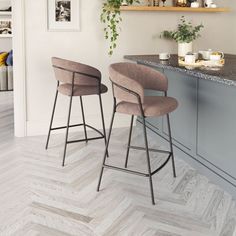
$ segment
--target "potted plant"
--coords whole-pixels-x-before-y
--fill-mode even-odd
[[[193,50],[193,41],[197,39],[200,35],[199,33],[201,29],[201,28],[205,27],[201,24],[196,26],[193,26],[191,22],[186,22],[185,18],[186,17],[182,16],[178,25],[177,30],[171,31],[166,31],[166,30],[161,33],[161,37],[168,39],[171,39],[175,40],[178,44],[178,56],[183,57],[189,52],[192,52]]]
[[[112,56],[113,52],[117,45],[117,40],[119,36],[119,24],[122,20],[120,13],[120,9],[121,5],[130,5],[134,3],[134,2],[138,3],[140,1],[138,0],[125,0],[127,1],[121,0],[105,0],[102,6],[102,11],[100,19],[101,19],[101,22],[105,24],[104,32],[105,36],[105,40],[106,39],[110,41],[109,51],[108,54]]]

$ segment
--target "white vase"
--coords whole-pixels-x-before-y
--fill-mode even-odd
[[[189,43],[178,43],[178,56],[181,57],[185,57],[186,54],[190,52],[193,52],[193,43],[191,42]]]
[[[127,0],[123,0],[121,3],[122,6],[128,6]]]

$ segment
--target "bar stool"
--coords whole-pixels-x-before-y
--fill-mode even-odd
[[[53,57],[52,62],[57,82],[57,86],[55,99],[48,133],[46,145],[46,150],[48,147],[51,131],[56,130],[62,129],[66,129],[66,133],[65,140],[64,149],[62,166],[66,165],[65,164],[65,160],[67,147],[68,144],[79,142],[87,142],[91,140],[104,139],[106,146],[106,137],[105,126],[101,94],[105,93],[108,91],[107,87],[103,84],[101,84],[101,72],[95,68],[87,65],[63,59],[59,58]],[[97,129],[87,124],[86,124],[82,97],[90,95],[98,95],[99,99],[101,116],[102,121],[103,133]],[[62,127],[58,127],[52,128],[53,120],[58,96],[58,92],[63,95],[69,96],[70,100],[68,114],[67,125]],[[70,125],[70,118],[71,114],[72,102],[74,96],[80,97],[80,101],[83,123],[80,124]],[[69,128],[83,126],[85,139],[68,141]],[[88,138],[87,133],[87,127],[97,132],[99,135],[98,137]],[[107,154],[108,157],[108,151]]]
[[[146,66],[130,63],[114,63],[109,68],[110,79],[112,83],[113,91],[114,104],[112,117],[106,146],[102,165],[97,190],[99,192],[104,169],[105,168],[121,171],[149,178],[152,204],[155,205],[152,176],[162,169],[169,161],[170,159],[172,160],[173,176],[176,177],[176,174],[171,133],[169,113],[175,110],[179,104],[176,99],[167,96],[168,84],[168,79],[164,75],[157,71]],[[128,142],[125,164],[125,168],[121,168],[116,166],[106,164],[106,153],[108,149],[110,139],[115,115],[116,112],[131,115],[131,121]],[[158,117],[166,115],[169,135],[170,151],[159,150],[153,149],[149,149],[148,143],[145,117]],[[146,152],[147,166],[148,173],[144,173],[127,169],[129,155],[130,149],[143,150]],[[142,120],[145,147],[130,146],[133,126],[134,116],[140,116]],[[151,170],[151,165],[149,153],[150,151],[164,153],[168,155],[164,163],[155,170]],[[145,88],[164,92],[163,96],[145,96],[144,93]],[[119,102],[116,102],[118,98]]]

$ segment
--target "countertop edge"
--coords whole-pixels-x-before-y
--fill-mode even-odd
[[[134,58],[136,56],[134,55],[125,55],[124,58],[125,59],[139,63],[156,67],[164,69],[168,69],[174,71],[175,71],[189,75],[197,78],[202,79],[213,81],[219,83],[230,86],[236,86],[236,81],[231,80],[223,78],[219,76],[205,74],[204,72],[197,71],[182,68],[176,67],[169,65],[165,65],[160,63],[152,62],[147,60]]]

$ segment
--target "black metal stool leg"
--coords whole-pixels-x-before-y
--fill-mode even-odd
[[[107,143],[106,134],[105,124],[104,117],[103,108],[101,94],[99,94],[99,98],[100,108],[102,121],[103,131],[104,136],[105,148]],[[108,158],[109,156],[109,154],[107,149],[107,153],[106,154]]]
[[[115,114],[115,106],[114,108],[111,121],[109,131],[108,137],[105,150],[104,155],[102,166],[99,179],[97,189],[97,191],[100,191],[100,187],[103,173],[104,171],[104,167],[107,155],[108,148],[110,140],[112,130]]]
[[[125,168],[127,168],[128,164],[129,153],[130,149],[131,140],[133,127],[134,115],[132,115],[131,120],[130,128],[128,142],[127,150],[126,157]]]
[[[49,142],[52,126],[54,117],[56,106],[58,94],[58,90],[56,90],[56,93],[54,102],[52,114],[50,123],[49,130],[46,143],[46,147],[45,147],[47,151]]]
[[[175,165],[174,154],[173,149],[172,136],[171,132],[170,121],[169,114],[167,114],[167,121],[168,129],[169,137],[170,149],[172,158],[172,162],[173,174],[174,178],[176,178],[176,170]]]
[[[81,106],[82,116],[83,122],[84,132],[86,143],[88,142],[87,134],[86,125],[84,112],[83,101],[81,95],[80,98],[80,102]]]
[[[65,164],[65,160],[67,147],[68,139],[69,130],[70,120],[71,113],[72,103],[73,97],[71,94],[70,99],[70,103],[69,107],[68,118],[66,130],[65,143],[64,149],[63,160],[62,165],[64,168]]]
[[[155,205],[155,201],[153,187],[152,179],[151,168],[150,158],[149,153],[148,142],[147,137],[146,124],[145,117],[141,118],[143,119],[143,125],[144,139],[145,143],[146,153],[148,168],[149,179],[150,187],[151,194],[152,204]]]

